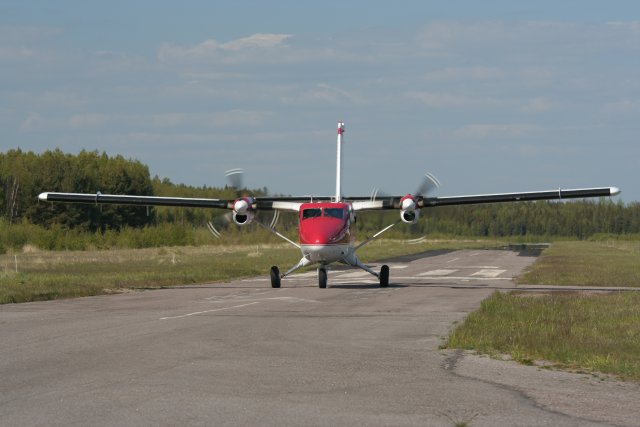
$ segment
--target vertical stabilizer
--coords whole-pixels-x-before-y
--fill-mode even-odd
[[[341,187],[342,169],[342,144],[345,127],[344,122],[338,122],[337,133],[337,155],[336,178],[336,186],[335,201],[337,202],[342,201],[342,191]]]

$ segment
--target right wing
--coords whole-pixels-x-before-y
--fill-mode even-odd
[[[603,197],[613,196],[619,194],[620,190],[615,187],[601,187],[599,188],[571,189],[562,189],[530,192],[500,193],[477,195],[449,196],[445,197],[425,197],[419,196],[415,197],[416,208],[421,208],[441,206],[494,203],[542,200],[558,200],[576,198]],[[353,199],[353,206],[355,210],[394,209],[401,209],[401,204],[402,196],[393,196],[374,200],[359,198]]]

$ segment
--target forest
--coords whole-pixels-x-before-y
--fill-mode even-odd
[[[234,188],[196,187],[173,183],[169,178],[151,177],[148,167],[139,161],[92,151],[82,151],[75,155],[56,150],[38,154],[17,149],[0,154],[0,250],[31,242],[45,249],[58,249],[59,245],[33,242],[34,236],[46,234],[58,236],[70,233],[76,235],[111,236],[143,229],[147,236],[158,235],[134,246],[161,245],[165,235],[189,235],[192,229],[204,229],[206,222],[214,219],[218,227],[225,227],[221,212],[195,208],[137,207],[43,203],[36,196],[43,191],[126,194],[234,199],[237,193]],[[640,233],[640,204],[604,199],[563,202],[532,202],[440,207],[423,210],[421,219],[416,225],[397,227],[393,230],[395,236],[447,235],[469,237],[542,236],[560,236],[583,239],[599,234],[633,235]],[[395,221],[398,212],[365,212],[358,216],[358,230],[364,234],[374,232]],[[294,215],[283,215],[277,228],[286,233],[294,233],[297,221]],[[198,244],[193,238],[169,239],[168,244]],[[267,188],[243,191],[257,196],[266,194]],[[230,233],[239,233],[231,227]]]

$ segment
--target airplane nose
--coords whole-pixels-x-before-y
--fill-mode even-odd
[[[339,221],[332,221],[321,219],[305,225],[300,228],[301,243],[305,244],[322,245],[336,243],[342,237],[343,231],[342,223]]]

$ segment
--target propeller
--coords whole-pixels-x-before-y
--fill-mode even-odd
[[[229,184],[229,187],[233,188],[236,192],[239,198],[239,193],[244,187],[243,183],[244,181],[244,170],[241,168],[236,168],[225,171],[225,175]]]
[[[413,196],[423,196],[428,195],[441,186],[440,182],[434,175],[430,173],[426,173],[422,178],[422,180],[416,191],[413,194]]]
[[[234,189],[237,199],[247,197],[246,193],[246,189],[244,185],[244,170],[241,168],[233,168],[224,172],[228,182],[228,187]],[[226,226],[233,221],[233,212],[227,212],[227,213],[216,218],[215,221],[219,227],[216,227],[212,221],[207,222],[207,227],[214,237],[221,238],[222,235],[218,229],[218,228]],[[271,221],[269,225],[271,229],[275,228],[279,218],[279,211],[275,210]],[[246,203],[241,200],[237,200],[234,204],[234,208],[238,207],[241,209],[241,213],[245,213],[247,209]]]
[[[416,190],[412,195],[414,198],[420,196],[425,196],[433,193],[436,189],[440,187],[441,183],[432,173],[427,173],[422,177],[421,181]],[[391,195],[377,187],[374,187],[371,192],[370,199],[372,201],[383,199],[391,196]]]

